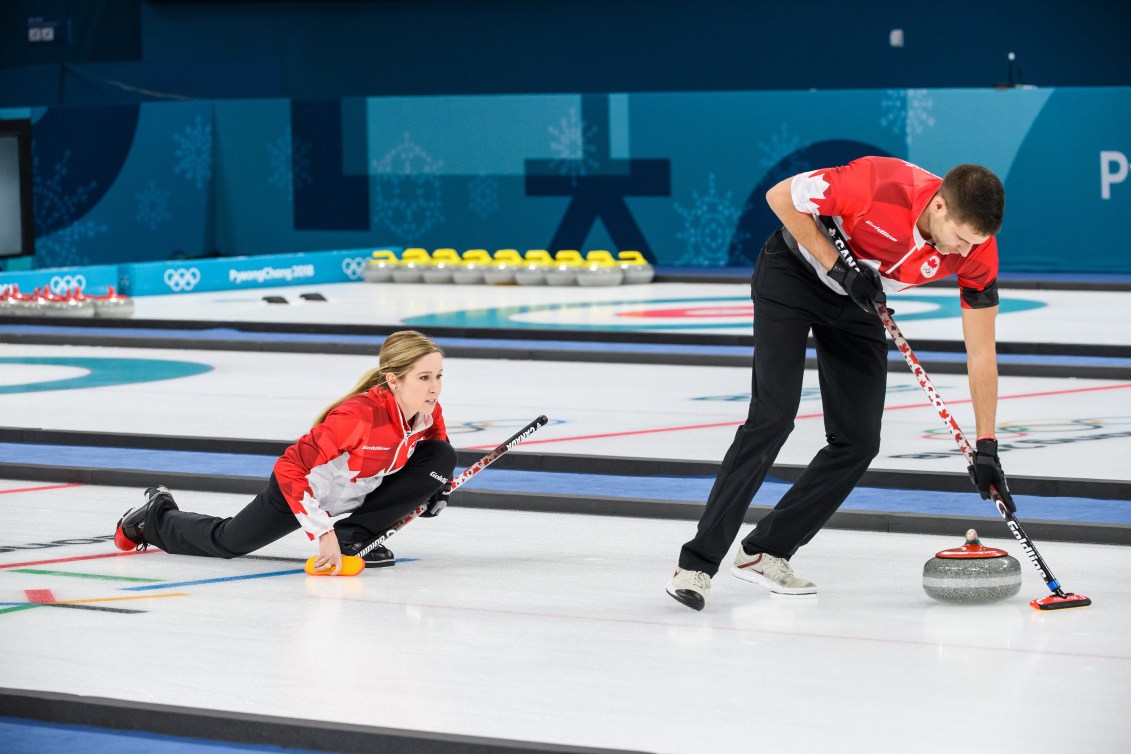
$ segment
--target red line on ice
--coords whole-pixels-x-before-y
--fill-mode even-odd
[[[0,490],[0,494],[6,494],[26,492],[42,491],[68,488],[85,486],[84,484],[78,483],[69,484],[49,485],[45,486],[21,488],[4,490]]]
[[[714,423],[624,431],[557,438],[534,439],[525,441],[524,445],[552,443],[583,440],[600,439],[666,432],[737,426],[742,422],[727,421]],[[1131,387],[1131,382],[1122,384],[1020,394],[999,396],[998,401],[1003,400],[1042,397],[1127,388]],[[885,407],[885,411],[892,411],[927,407],[923,401],[911,404]],[[824,416],[824,412],[808,413],[795,416],[796,420],[819,418]],[[971,403],[972,399],[947,401],[948,406]],[[473,450],[494,448],[494,445],[480,445],[467,448]]]
[[[0,564],[0,569],[42,565],[114,557],[122,557],[162,551],[155,549],[151,550],[107,553],[103,554],[82,556],[15,563]]]

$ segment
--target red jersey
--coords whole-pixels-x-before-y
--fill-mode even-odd
[[[274,465],[274,473],[283,495],[304,530],[312,540],[333,528],[330,517],[347,513],[359,507],[367,495],[381,485],[385,476],[394,473],[404,466],[419,441],[426,439],[448,439],[440,405],[436,405],[431,415],[418,414],[410,427],[391,391],[374,387],[368,392],[349,397],[333,409],[324,420],[286,450]]]
[[[916,227],[916,222],[942,183],[942,178],[896,157],[863,157],[843,166],[799,174],[792,179],[791,190],[794,205],[798,211],[832,220],[846,239],[857,261],[868,264],[878,272],[886,292],[897,292],[957,273],[959,284],[966,294],[962,296],[962,306],[995,304],[997,300],[968,294],[994,288],[998,272],[998,253],[994,236],[972,249],[966,258],[956,254],[941,254],[926,242]],[[823,282],[838,293],[844,293],[843,288],[828,276],[823,266],[802,246],[800,253],[814,268]]]

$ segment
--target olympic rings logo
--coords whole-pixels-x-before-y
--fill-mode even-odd
[[[169,288],[175,292],[184,292],[191,291],[201,279],[201,272],[196,268],[172,268],[166,270],[164,274],[164,281]]]
[[[81,291],[84,290],[87,282],[84,275],[79,274],[77,275],[57,275],[51,278],[49,282],[49,287],[53,294],[65,294],[76,288]]]
[[[362,277],[364,267],[367,263],[367,259],[359,257],[355,258],[347,258],[342,260],[341,267],[343,271],[349,279],[356,280]]]

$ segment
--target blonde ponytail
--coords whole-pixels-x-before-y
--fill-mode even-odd
[[[367,392],[375,387],[388,390],[387,377],[391,374],[398,380],[404,379],[415,363],[422,357],[432,353],[443,353],[441,349],[429,338],[418,332],[409,330],[396,332],[388,336],[382,345],[379,355],[379,365],[363,374],[357,383],[350,391],[327,406],[318,416],[313,425],[321,424],[333,409],[350,397]]]

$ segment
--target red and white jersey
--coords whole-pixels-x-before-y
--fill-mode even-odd
[[[967,257],[956,254],[941,254],[928,244],[916,228],[916,222],[942,183],[942,179],[919,167],[897,158],[883,157],[862,157],[844,166],[812,171],[794,176],[790,185],[795,209],[819,217],[831,218],[847,240],[855,258],[877,270],[887,292],[896,292],[955,274],[962,289],[982,292],[995,284],[998,272],[998,251],[995,237],[973,248]],[[843,295],[844,289],[828,276],[823,266],[803,246],[800,251],[826,285]],[[961,305],[969,307],[964,296]]]
[[[418,414],[410,427],[391,391],[375,388],[345,400],[331,411],[326,418],[288,448],[276,462],[274,472],[282,493],[303,529],[312,540],[331,529],[333,525],[329,518],[356,510],[369,493],[379,487],[385,477],[403,468],[419,441],[426,439],[448,439],[440,405],[436,405],[431,415]]]

